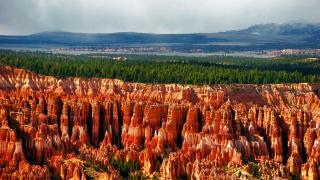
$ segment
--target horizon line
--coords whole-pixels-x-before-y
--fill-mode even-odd
[[[124,34],[128,33],[135,34],[144,34],[163,35],[180,35],[199,34],[211,34],[228,32],[233,31],[238,31],[247,29],[254,26],[265,25],[279,25],[277,26],[285,25],[296,24],[315,25],[320,25],[320,22],[295,22],[279,23],[270,22],[266,23],[259,23],[247,26],[244,28],[231,29],[222,31],[218,31],[214,32],[215,31],[207,32],[198,32],[178,33],[157,33],[153,32],[133,31],[123,31],[103,32],[82,32],[63,30],[48,30],[31,33],[21,34],[0,34],[0,36],[30,36],[39,34],[44,33],[65,33],[84,34]]]

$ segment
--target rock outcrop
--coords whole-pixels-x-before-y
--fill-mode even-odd
[[[197,179],[203,179],[211,177],[221,178],[225,177],[233,178],[235,173],[239,177],[248,176],[248,162],[258,162],[263,177],[276,178],[289,178],[289,176],[300,176],[304,179],[318,179],[320,175],[320,99],[316,93],[320,88],[320,84],[233,85],[187,86],[172,84],[163,84],[157,85],[138,83],[127,83],[120,80],[106,79],[57,78],[35,74],[24,70],[0,65],[0,179],[50,179],[50,175],[62,179],[84,179],[88,177],[110,179],[118,179],[122,176],[135,176],[137,168],[147,176],[160,176],[167,179],[190,177]],[[128,172],[122,170],[124,166],[130,167]]]

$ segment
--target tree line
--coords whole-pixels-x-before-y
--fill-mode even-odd
[[[107,55],[102,58],[95,58],[91,55],[66,55],[42,53],[21,52],[7,51],[0,51],[0,63],[4,65],[8,65],[26,69],[37,73],[59,77],[83,77],[114,78],[132,82],[155,83],[173,83],[202,85],[207,84],[231,84],[235,83],[248,84],[287,83],[310,82],[310,83],[319,82],[320,78],[319,61],[308,62],[304,61],[304,57],[285,57],[281,59],[267,59],[219,56],[203,57],[162,56],[140,55],[121,55],[127,57],[127,61],[115,61],[112,57],[117,55]]]

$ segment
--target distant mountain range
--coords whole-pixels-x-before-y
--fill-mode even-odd
[[[10,36],[0,35],[0,47],[30,47],[35,46],[39,47],[43,46],[66,47],[80,47],[101,48],[105,47],[116,48],[145,47],[163,47],[173,51],[189,52],[200,51],[204,52],[223,51],[241,51],[256,50],[277,49],[294,48],[298,49],[309,48],[320,48],[320,24],[306,24],[302,23],[282,24],[261,24],[252,26],[245,29],[214,33],[173,34],[161,34],[139,33],[128,32],[110,33],[98,33],[94,34],[84,33],[77,33],[57,31],[51,32],[43,32],[30,35],[20,36]]]

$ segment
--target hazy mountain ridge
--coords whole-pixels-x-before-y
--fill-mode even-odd
[[[233,31],[227,31],[226,33],[252,34],[269,35],[312,35],[320,32],[320,25],[319,23],[311,24],[301,23],[281,24],[270,23],[266,24],[260,24],[251,26],[245,29]]]
[[[264,24],[254,25],[242,30],[237,30],[215,33],[203,33],[181,34],[163,34],[141,33],[129,32],[107,33],[76,33],[59,31],[45,32],[22,36],[0,36],[0,46],[4,46],[9,44],[28,45],[37,44],[69,46],[109,46],[128,47],[138,45],[142,47],[155,46],[168,47],[172,47],[179,51],[188,51],[192,49],[200,49],[205,51],[224,50],[254,50],[290,48],[320,48],[320,23],[312,24],[299,23],[283,24],[277,24],[271,23],[269,24]]]

